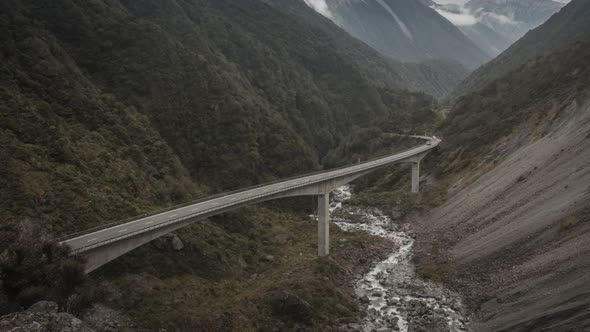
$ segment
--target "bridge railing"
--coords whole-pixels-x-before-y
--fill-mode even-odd
[[[271,185],[303,178],[316,175],[327,173],[344,169],[357,165],[367,164],[385,158],[385,157],[403,153],[426,145],[421,145],[410,148],[395,152],[395,153],[372,158],[364,162],[351,164],[326,170],[321,170],[314,172],[280,179],[273,181],[238,189],[233,191],[225,192],[182,203],[164,208],[148,212],[111,223],[105,224],[74,233],[59,237],[54,239],[55,242],[61,242],[81,236],[127,223],[133,221],[145,218],[177,209],[215,199],[247,191],[252,190]]]

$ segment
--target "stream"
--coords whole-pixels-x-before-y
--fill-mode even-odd
[[[340,229],[349,232],[365,232],[391,240],[394,244],[394,249],[385,260],[376,263],[372,269],[355,283],[355,292],[366,311],[366,316],[361,322],[345,326],[343,330],[356,331],[430,331],[467,331],[468,319],[462,315],[463,306],[460,296],[435,283],[421,280],[415,275],[415,268],[411,260],[414,240],[409,234],[409,225],[400,225],[377,209],[351,206],[343,203],[352,198],[352,187],[344,186],[334,190],[330,211],[334,222]]]

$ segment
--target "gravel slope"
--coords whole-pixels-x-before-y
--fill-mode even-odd
[[[456,268],[457,276],[449,281],[471,300],[476,322],[472,331],[590,331],[590,102],[582,106],[574,103],[547,129],[548,134],[537,140],[522,132],[505,139],[493,153],[504,153],[498,159],[497,165],[490,170],[458,182],[452,190],[452,198],[417,222],[418,244],[424,253],[434,246],[448,254],[449,261]]]

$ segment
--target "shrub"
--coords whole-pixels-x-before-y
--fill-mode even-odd
[[[560,229],[562,230],[566,230],[572,228],[578,224],[579,223],[579,219],[577,217],[573,216],[571,217],[570,217],[561,221],[560,224]]]
[[[7,299],[7,306],[0,310],[7,311],[31,305],[40,300],[49,300],[57,302],[64,309],[69,298],[84,286],[86,282],[86,276],[84,272],[84,261],[81,257],[70,256],[69,248],[57,244],[44,237],[37,229],[20,227],[22,228],[9,233],[17,234],[8,241],[2,243],[0,259],[0,276],[2,283],[2,291]]]

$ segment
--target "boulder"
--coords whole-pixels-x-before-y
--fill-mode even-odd
[[[268,302],[274,315],[289,319],[296,322],[307,324],[311,323],[311,320],[313,316],[313,308],[308,302],[293,294],[283,291],[278,291],[271,293],[268,297]]]
[[[271,262],[275,260],[275,257],[272,255],[266,255],[262,257],[261,260],[267,262]]]
[[[366,295],[364,295],[359,299],[362,304],[369,304],[370,302],[370,300],[368,296]]]
[[[50,301],[39,301],[28,308],[27,312],[34,313],[42,313],[57,314],[59,308],[57,303]]]
[[[184,244],[180,238],[174,233],[170,233],[152,241],[152,244],[158,249],[162,251],[179,251],[184,249]]]
[[[184,245],[180,238],[175,234],[173,234],[171,241],[171,245],[173,250],[178,251],[182,250],[184,247]]]

